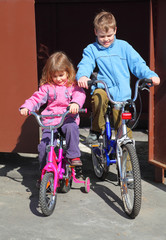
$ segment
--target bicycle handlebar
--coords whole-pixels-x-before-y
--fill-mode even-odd
[[[153,84],[151,79],[149,79],[143,78],[145,79],[140,79],[136,81],[135,90],[135,94],[133,99],[131,100],[134,102],[136,101],[138,94],[138,89],[143,90],[148,87],[148,88],[153,86]],[[114,101],[111,96],[109,92],[109,90],[107,84],[102,80],[92,80],[88,81],[88,86],[97,85],[97,83],[101,83],[103,84],[105,89],[110,102],[115,105],[118,104],[122,105],[123,104],[127,102],[128,101],[124,101],[118,102],[120,101]]]
[[[50,129],[51,128],[53,129],[61,127],[64,122],[65,118],[68,114],[70,114],[69,110],[66,111],[66,112],[62,114],[48,115],[40,115],[33,111],[29,111],[29,115],[31,115],[35,116],[36,119],[38,123],[41,127]],[[56,116],[61,117],[62,117],[62,118],[59,124],[52,126],[54,125],[51,125],[47,126],[43,124],[41,118],[49,117],[53,118],[54,117],[58,117]],[[87,113],[87,109],[85,108],[86,109],[81,109],[77,112],[80,113]]]

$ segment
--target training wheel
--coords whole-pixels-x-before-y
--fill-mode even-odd
[[[85,180],[85,191],[87,194],[90,190],[90,178],[88,176]]]

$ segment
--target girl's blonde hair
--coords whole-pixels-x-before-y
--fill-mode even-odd
[[[104,11],[101,11],[99,14],[98,13],[94,19],[94,27],[96,31],[100,29],[100,30],[104,30],[104,31],[108,32],[109,29],[112,28],[115,30],[115,29],[117,25],[116,26],[116,21],[114,15],[112,13]]]
[[[76,84],[75,76],[76,74],[74,67],[71,61],[67,56],[65,53],[60,51],[53,54],[49,57],[44,67],[42,72],[42,76],[40,80],[40,86],[46,83],[52,84],[53,83],[52,78],[55,72],[58,71],[66,71],[68,74],[68,80],[66,84],[68,86],[73,85],[74,82]]]

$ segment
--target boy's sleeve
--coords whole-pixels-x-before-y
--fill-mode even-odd
[[[71,103],[74,102],[72,103],[77,103],[80,107],[81,108],[83,107],[86,97],[85,91],[83,90],[84,89],[77,86],[75,86],[73,90],[72,96],[72,100]]]
[[[77,81],[83,76],[85,76],[89,78],[91,75],[96,65],[95,60],[95,59],[92,48],[89,44],[83,51],[83,57],[81,61],[80,62],[77,67],[78,67],[78,70],[76,75],[76,79]]]
[[[43,86],[40,87],[39,90],[34,93],[30,98],[26,100],[24,104],[20,106],[19,111],[22,108],[26,108],[30,110],[31,111],[35,111],[39,110],[41,106],[47,102],[47,93],[46,89],[43,84]]]
[[[158,76],[154,71],[150,70],[151,69],[147,66],[145,61],[144,60],[134,48],[129,44],[128,44],[126,52],[127,52],[127,59],[129,67],[131,71],[136,77],[140,79],[143,78],[150,78],[154,76]]]

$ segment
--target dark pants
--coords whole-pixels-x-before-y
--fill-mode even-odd
[[[92,102],[92,125],[91,130],[101,133],[105,128],[105,114],[107,110],[108,104],[108,100],[109,102],[106,92],[102,89],[96,89],[93,94],[91,104]],[[121,118],[121,110],[116,110],[118,109],[114,108],[112,110],[113,116],[113,120],[116,133],[121,124],[122,119]],[[128,128],[127,127],[128,137],[131,138],[132,138],[132,131]]]
[[[79,140],[79,129],[78,125],[74,122],[68,123],[70,122],[65,122],[61,128],[62,131],[65,136],[66,142],[66,157],[71,159],[75,158],[80,157]],[[49,129],[44,129],[42,133],[42,138],[40,144],[38,145],[40,169],[41,171],[46,164],[47,155],[46,148],[46,146],[51,143],[50,142],[51,134]],[[57,129],[55,129],[54,132],[54,144],[56,147],[57,141]]]

